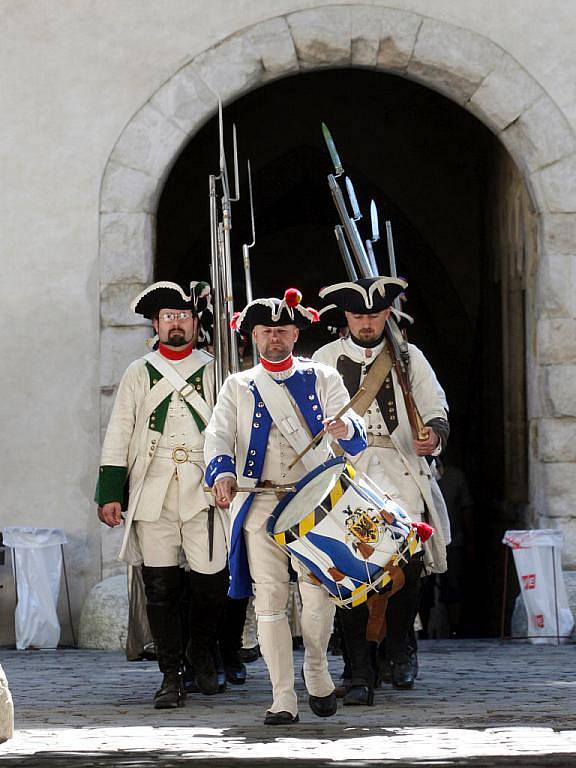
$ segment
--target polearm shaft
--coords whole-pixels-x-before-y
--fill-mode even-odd
[[[371,276],[371,267],[355,222],[349,215],[343,195],[334,175],[329,173],[328,178],[329,187],[341,222],[342,227],[345,233],[356,261],[360,275],[363,277]]]
[[[357,273],[348,247],[342,225],[335,225],[335,236],[345,267],[349,280],[354,281],[358,279]]]
[[[397,277],[397,271],[395,251],[392,230],[392,225],[390,221],[386,221],[385,225],[386,227],[386,232],[387,244],[390,267],[390,273],[391,277]],[[394,309],[401,310],[401,302],[399,297],[396,297],[393,303]]]

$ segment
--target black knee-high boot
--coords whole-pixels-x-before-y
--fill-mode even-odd
[[[205,694],[210,695],[218,692],[218,678],[213,653],[218,637],[218,627],[226,601],[229,582],[228,568],[214,574],[204,574],[191,570],[189,574],[190,588],[190,633],[186,655],[188,660],[194,671],[198,688]]]
[[[244,684],[246,679],[246,668],[239,658],[239,652],[242,645],[242,638],[248,602],[248,598],[240,599],[233,599],[227,596],[222,614],[218,631],[219,645],[226,672],[226,680],[232,684],[237,685]]]
[[[343,608],[337,608],[339,621],[342,631],[351,676],[350,685],[343,699],[344,705],[372,705],[374,676],[370,643],[366,640],[366,630],[369,614],[367,604],[365,603],[351,609]]]
[[[386,654],[390,664],[393,685],[397,688],[412,688],[414,684],[414,666],[410,655],[414,652],[413,631],[413,626],[417,611],[421,587],[422,555],[418,554],[404,567],[405,583],[401,590],[391,597],[388,604],[387,617]]]
[[[182,638],[181,634],[179,605],[180,593],[180,571],[179,567],[157,567],[141,566],[146,596],[146,609],[154,644],[159,667],[164,676],[162,684],[154,697],[154,708],[176,708],[184,701],[184,695],[181,677]]]

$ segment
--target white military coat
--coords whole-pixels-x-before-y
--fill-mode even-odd
[[[271,379],[262,366],[258,365],[251,369],[229,376],[222,388],[205,434],[206,479],[210,486],[224,473],[234,474],[240,487],[254,487],[262,477],[273,419],[258,389],[261,376]],[[307,426],[306,442],[323,428],[323,419],[333,417],[350,399],[339,374],[330,367],[306,359],[294,358],[294,366],[288,377],[275,386],[285,386]],[[251,594],[251,581],[248,569],[242,527],[256,494],[245,492],[236,495],[230,509],[232,521],[230,552],[231,597],[242,597]],[[352,435],[350,439],[338,441],[344,449],[353,456],[366,446],[364,421],[349,409],[344,419],[348,421]],[[302,460],[302,473],[313,469],[332,456],[326,437],[320,444]]]
[[[450,540],[450,527],[446,507],[436,480],[426,459],[417,455],[413,446],[413,438],[402,393],[396,373],[392,368],[391,375],[393,397],[381,399],[391,409],[386,420],[376,398],[365,412],[365,420],[368,437],[368,446],[362,454],[354,459],[354,465],[369,476],[379,487],[405,508],[413,520],[420,521],[426,507],[430,523],[436,532],[424,545],[424,562],[428,572],[444,572],[446,568],[446,547]],[[448,410],[445,394],[436,377],[435,373],[423,354],[415,345],[409,344],[410,372],[413,396],[424,422],[437,418],[446,419]],[[365,350],[348,338],[329,343],[315,352],[312,359],[340,369],[343,356],[361,365],[359,385],[367,374],[367,368],[383,348],[383,343],[372,350],[372,358],[366,358]],[[383,442],[389,442],[390,447],[370,447],[371,435],[383,438]],[[390,431],[386,421],[391,425]]]
[[[178,416],[178,409],[188,409],[169,381],[161,375],[152,379],[146,358],[139,358],[128,367],[120,382],[102,449],[100,480],[116,468],[128,476],[129,498],[125,521],[125,533],[119,557],[132,565],[141,565],[143,560],[133,525],[134,520],[153,521],[159,519],[168,486],[176,470],[180,487],[180,498],[185,497],[186,503],[180,508],[180,519],[186,520],[206,509],[213,503],[210,495],[202,491],[205,465],[203,459],[204,433],[197,425],[204,421],[182,412],[181,425],[174,434],[179,444],[185,444],[189,450],[189,460],[179,464],[165,458],[175,446],[165,428],[170,424],[171,412]],[[214,358],[204,350],[195,350],[174,367],[184,379],[191,380],[196,389],[202,389],[204,398],[211,412],[214,405]],[[222,510],[224,530],[228,530],[228,514]],[[96,502],[103,503],[97,490]],[[156,458],[161,452],[163,459]]]

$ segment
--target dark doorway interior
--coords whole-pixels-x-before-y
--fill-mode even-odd
[[[252,252],[254,295],[280,295],[287,286],[301,287],[305,303],[314,305],[321,286],[347,278],[332,234],[337,218],[325,177],[332,169],[321,135],[322,120],[330,127],[348,174],[354,182],[361,207],[366,214],[371,198],[378,204],[381,222],[392,220],[399,272],[409,280],[407,309],[416,320],[410,339],[423,349],[447,392],[451,409],[452,437],[447,460],[464,470],[474,499],[475,517],[463,579],[464,597],[460,633],[467,635],[496,635],[500,622],[501,534],[508,527],[521,526],[526,492],[523,365],[513,367],[511,378],[503,362],[503,351],[510,346],[509,329],[503,325],[509,298],[502,277],[511,246],[497,230],[503,226],[499,216],[510,196],[527,200],[519,174],[494,136],[476,118],[441,95],[402,78],[359,70],[332,70],[291,77],[251,92],[224,109],[226,127],[237,124],[243,199],[232,208],[236,306],[245,304],[240,245],[250,240],[245,161],[251,158],[258,242]],[[218,170],[217,120],[213,119],[194,136],[175,163],[167,179],[158,207],[155,279],[172,279],[186,286],[190,279],[209,279],[208,174]],[[506,439],[508,420],[505,392],[510,386],[521,393],[512,418],[521,435],[511,448]],[[523,330],[515,313],[514,349],[523,356]],[[303,343],[305,352],[329,339],[317,330]],[[383,274],[388,272],[384,245],[376,252]],[[523,280],[515,282],[516,307],[522,307]],[[516,473],[513,494],[506,471],[511,465]]]

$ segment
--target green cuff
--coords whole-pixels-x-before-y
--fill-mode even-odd
[[[95,493],[95,501],[100,506],[110,502],[124,502],[125,487],[127,476],[127,468],[119,466],[100,466],[99,475]]]

